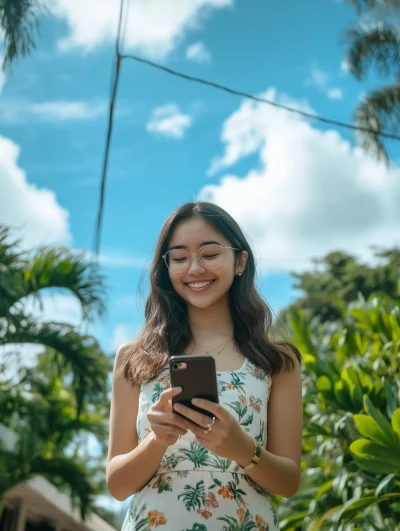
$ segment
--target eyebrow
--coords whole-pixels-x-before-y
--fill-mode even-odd
[[[206,241],[201,243],[199,247],[199,248],[206,245],[213,244],[222,245],[221,243],[217,241],[212,240],[210,241]],[[187,249],[187,246],[181,245],[174,245],[176,246],[169,247],[168,251],[169,250],[178,249]]]

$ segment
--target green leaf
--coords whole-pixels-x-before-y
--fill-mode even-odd
[[[324,392],[331,391],[333,387],[331,380],[325,375],[323,375],[318,378],[316,382],[316,386],[319,391]]]
[[[371,416],[379,426],[384,434],[387,442],[387,445],[391,447],[395,450],[399,451],[400,456],[400,449],[399,442],[395,434],[392,430],[391,425],[387,418],[375,407],[369,397],[365,395],[364,398],[364,408]]]
[[[364,514],[365,514],[364,510],[372,505],[381,503],[387,501],[391,501],[396,499],[400,499],[400,493],[389,493],[391,494],[386,494],[379,497],[371,496],[366,496],[355,500],[353,499],[348,501],[343,507],[339,515],[338,524],[348,522],[354,518],[362,509]]]
[[[358,466],[362,469],[378,474],[400,473],[400,452],[396,454],[388,452],[387,448],[365,439],[359,439],[352,442],[349,448]]]
[[[393,430],[396,434],[398,437],[400,442],[400,408],[397,408],[394,412],[391,419],[391,425]]]
[[[368,415],[356,414],[353,418],[357,428],[361,435],[383,446],[388,446],[388,439],[385,434],[385,433],[374,419]]]

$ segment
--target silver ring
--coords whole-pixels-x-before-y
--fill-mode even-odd
[[[215,415],[214,417],[213,415],[212,420],[207,426],[207,429],[204,430],[205,435],[206,434],[210,432],[211,431],[215,421]]]

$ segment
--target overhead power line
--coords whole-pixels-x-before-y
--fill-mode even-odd
[[[309,119],[332,125],[338,127],[371,134],[383,138],[400,141],[400,136],[395,134],[383,131],[377,131],[371,128],[356,125],[332,119],[289,106],[258,96],[208,80],[186,74],[133,54],[122,54],[120,50],[122,43],[128,17],[125,15],[124,21],[124,0],[120,0],[120,8],[117,34],[115,44],[115,52],[112,71],[109,105],[108,122],[104,155],[102,169],[99,204],[95,231],[94,246],[94,254],[98,259],[100,248],[102,223],[103,219],[106,183],[111,142],[114,120],[114,112],[120,76],[122,59],[130,59],[149,66],[185,80],[207,86],[237,96],[274,107],[303,117]]]
[[[370,133],[375,135],[394,140],[400,140],[400,136],[398,135],[386,132],[379,132],[373,129],[352,124],[328,118],[292,107],[281,104],[261,97],[222,85],[218,83],[201,78],[189,75],[172,69],[144,58],[131,54],[123,54],[122,58],[127,59],[131,59],[137,62],[142,63],[163,71],[171,75],[193,82],[205,85],[233,95],[238,96],[275,107],[304,117],[310,119],[344,128],[362,132]]]
[[[100,249],[101,232],[103,217],[105,194],[105,187],[106,183],[109,157],[114,118],[114,112],[117,93],[120,75],[122,56],[120,52],[120,47],[122,31],[122,26],[124,6],[124,0],[121,0],[117,34],[115,45],[115,52],[111,78],[111,85],[109,107],[107,132],[106,137],[106,142],[103,160],[102,172],[100,190],[100,195],[94,242],[94,254],[98,257]]]

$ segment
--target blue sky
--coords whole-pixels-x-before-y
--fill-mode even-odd
[[[366,257],[370,243],[393,244],[397,218],[394,199],[399,196],[398,168],[388,170],[354,148],[353,134],[316,123],[309,123],[295,116],[170,76],[128,59],[123,63],[110,159],[101,250],[109,287],[108,317],[95,328],[106,351],[135,335],[142,321],[142,305],[137,293],[138,283],[152,255],[157,235],[168,214],[182,202],[203,196],[220,204],[238,219],[253,243],[260,263],[260,289],[276,313],[295,298],[290,271],[310,268],[310,259],[340,247]],[[80,1],[53,0],[50,4],[52,15],[42,20],[37,50],[2,76],[0,103],[0,177],[3,191],[0,203],[0,221],[13,225],[27,247],[48,242],[86,249],[92,248],[107,118],[107,106],[118,0],[104,2]],[[341,33],[355,18],[354,10],[336,0],[297,2],[277,0],[199,0],[193,3],[155,0],[130,2],[123,48],[173,68],[340,120],[351,121],[354,108],[369,84],[359,84],[346,73]],[[70,298],[62,294],[46,304],[47,312],[77,323],[80,312]]]
[[[357,149],[352,133],[305,121],[299,117],[176,78],[129,60],[123,63],[109,169],[100,257],[109,284],[108,317],[93,328],[106,352],[136,335],[142,321],[142,305],[137,286],[150,260],[159,231],[168,214],[182,202],[202,197],[218,202],[238,220],[253,243],[260,266],[260,290],[276,313],[295,298],[290,271],[310,268],[310,260],[340,247],[367,260],[371,244],[398,245],[400,173],[396,165],[388,169]],[[0,75],[0,222],[13,226],[27,248],[49,242],[86,250],[92,249],[107,119],[107,106],[118,0],[53,0],[49,3],[52,15],[42,20],[36,51],[16,63],[11,72]],[[198,0],[185,3],[174,0],[131,0],[123,48],[192,75],[202,77],[339,120],[352,121],[353,112],[362,95],[376,80],[358,84],[346,71],[341,33],[355,18],[355,12],[341,1],[235,0]],[[66,293],[51,298],[46,296],[44,316],[79,324],[79,308]]]

